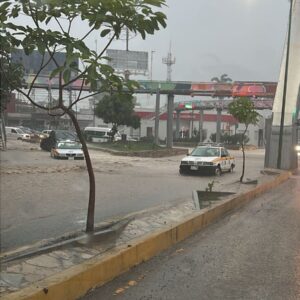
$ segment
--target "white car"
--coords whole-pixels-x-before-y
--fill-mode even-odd
[[[67,159],[71,158],[75,160],[78,159],[83,160],[84,158],[84,153],[83,153],[81,144],[77,142],[71,141],[59,141],[51,150],[51,154],[50,154],[52,158],[63,159]]]
[[[5,127],[6,133],[7,138],[9,139],[24,140],[30,140],[30,134],[25,132],[20,128],[16,127]]]
[[[229,154],[226,148],[219,146],[214,146],[209,145],[205,146],[199,146],[195,148],[192,152],[182,159],[180,164],[179,171],[180,174],[184,174],[191,173],[195,172],[212,173],[219,176],[225,171],[232,172],[235,166],[235,161],[234,157]]]

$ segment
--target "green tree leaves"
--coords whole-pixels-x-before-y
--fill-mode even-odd
[[[229,113],[235,117],[239,122],[244,124],[247,126],[250,124],[257,124],[259,118],[259,114],[255,111],[255,109],[254,105],[250,99],[246,97],[241,97],[234,101],[229,104],[228,109]]]
[[[104,96],[102,100],[99,101],[96,107],[95,112],[98,117],[103,119],[104,123],[111,123],[117,127],[121,125],[124,125],[132,127],[136,129],[140,127],[140,118],[136,115],[134,115],[134,99],[132,95],[127,93],[114,93],[116,94]]]
[[[10,99],[10,96],[11,92],[17,88],[21,88],[22,86],[23,73],[22,68],[20,65],[11,63],[11,62],[8,57],[2,56],[0,58],[0,112],[2,112],[6,107],[6,106]]]
[[[223,74],[219,77],[221,78],[215,77],[214,76],[211,80],[211,81],[219,83],[223,83],[232,82],[232,79],[230,77],[229,78],[227,74]]]
[[[31,54],[34,50],[38,50],[42,56],[46,53],[50,55],[58,51],[66,53],[67,61],[63,64],[57,64],[57,68],[52,72],[51,76],[61,73],[64,79],[64,88],[73,80],[72,74],[78,74],[75,79],[81,79],[90,84],[92,92],[99,87],[99,81],[102,85],[119,85],[120,79],[113,71],[103,67],[107,63],[101,59],[110,41],[105,41],[103,49],[97,54],[86,45],[86,38],[93,32],[97,32],[100,38],[108,37],[109,33],[111,38],[118,38],[123,27],[135,33],[139,33],[144,39],[147,34],[153,34],[162,27],[166,27],[166,15],[157,9],[165,5],[165,0],[50,0],[46,1],[38,0],[24,0],[18,1],[4,0],[0,7],[0,29],[5,32],[7,41],[11,47],[22,47],[27,55]],[[74,23],[78,24],[82,23],[89,24],[86,34],[79,38],[71,35],[71,29]],[[14,19],[18,18],[20,14],[24,15],[32,19],[34,26],[24,26],[14,23]],[[77,65],[72,64],[73,59],[79,59],[86,68],[80,73]],[[53,29],[54,22],[57,29]]]
[[[239,123],[245,124],[245,129],[243,133],[242,134],[242,138],[241,143],[243,155],[243,163],[242,174],[240,178],[240,182],[244,181],[243,180],[245,169],[245,154],[244,147],[247,129],[250,124],[256,125],[259,119],[259,115],[255,110],[254,104],[252,102],[249,97],[241,97],[236,100],[230,103],[228,107],[228,112],[239,121]]]

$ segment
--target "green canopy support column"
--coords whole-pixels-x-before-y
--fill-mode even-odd
[[[216,143],[220,143],[221,139],[221,120],[222,108],[217,108],[217,116],[216,131]]]
[[[200,110],[199,111],[199,141],[200,143],[203,142],[203,130],[204,114],[204,110],[202,109]]]
[[[155,115],[155,144],[158,145],[159,145],[159,125],[160,109],[160,91],[158,88],[156,94],[156,98]]]
[[[176,110],[176,131],[175,133],[176,139],[179,139],[180,135],[179,133],[180,129],[180,115],[181,111],[180,110]]]
[[[173,120],[174,102],[174,95],[172,94],[168,94],[167,111],[167,139],[166,144],[167,148],[172,148],[173,146]]]

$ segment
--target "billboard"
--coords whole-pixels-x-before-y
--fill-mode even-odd
[[[37,74],[41,66],[43,56],[37,51],[35,49],[30,55],[26,55],[23,49],[15,49],[11,54],[11,59],[13,63],[17,63],[21,64],[24,68],[25,76],[27,76],[31,74]],[[57,68],[57,67],[53,59],[51,59],[51,60],[47,65],[40,73],[40,75],[49,76],[53,70]],[[63,65],[66,59],[66,54],[63,52],[58,52],[54,54],[54,58],[57,63],[61,66]],[[45,53],[44,62],[48,62],[50,55],[47,53]],[[76,63],[78,67],[78,59]]]
[[[262,97],[266,95],[266,89],[264,85],[262,84],[256,84],[248,83],[250,84],[245,83],[243,84],[234,84],[232,91],[232,96],[235,97]]]
[[[113,49],[108,49],[106,53],[110,60],[108,64],[116,70],[116,71],[121,72],[127,71],[127,70],[134,74],[146,74],[148,70],[148,52],[136,51],[117,50]]]

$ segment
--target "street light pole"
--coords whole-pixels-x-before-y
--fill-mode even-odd
[[[151,50],[150,66],[150,79],[152,82],[153,68],[153,55],[155,51],[153,50]]]
[[[285,71],[284,82],[283,97],[282,101],[281,118],[280,127],[279,138],[278,151],[277,168],[279,169],[281,168],[281,164],[283,137],[284,126],[285,108],[286,103],[287,87],[288,74],[289,64],[290,41],[291,32],[292,16],[293,0],[290,0],[289,22],[287,40],[286,57]]]

